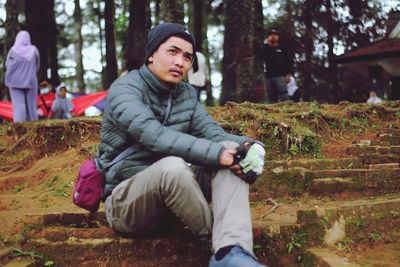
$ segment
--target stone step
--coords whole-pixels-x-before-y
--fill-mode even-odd
[[[400,129],[396,128],[386,128],[388,129],[384,129],[383,128],[382,133],[378,134],[378,136],[382,135],[383,134],[391,134],[393,136],[400,136]]]
[[[21,253],[16,253],[16,250],[12,247],[1,245],[0,246],[0,266],[17,267],[33,267],[37,266],[35,261],[33,258],[34,255],[32,251],[28,252],[21,251]],[[39,255],[36,256],[40,257]]]
[[[395,195],[378,198],[362,199],[354,201],[324,201],[314,200],[307,204],[303,203],[280,203],[274,211],[261,216],[259,215],[270,209],[271,205],[253,204],[252,209],[253,219],[254,249],[260,261],[271,266],[298,266],[298,258],[303,258],[307,248],[327,245],[334,246],[344,240],[354,240],[354,242],[364,242],[379,233],[379,237],[396,240],[400,234],[400,195]],[[56,216],[60,218],[71,218],[64,221],[41,219],[35,221],[49,223],[45,225],[33,225],[25,233],[24,249],[29,250],[33,248],[55,262],[57,266],[79,266],[84,265],[97,266],[101,263],[111,266],[207,266],[211,253],[209,249],[194,238],[192,234],[185,228],[176,228],[169,231],[135,239],[119,236],[103,223],[104,213],[100,212],[96,215],[99,221],[90,216],[66,215]],[[68,222],[75,226],[58,225],[59,222]]]
[[[337,170],[326,170],[314,171],[306,173],[307,180],[311,180],[310,187],[314,188],[314,192],[325,193],[356,192],[362,195],[374,195],[399,192],[400,190],[400,168],[387,168],[385,169],[359,169]],[[318,190],[318,185],[321,188]],[[334,179],[330,178],[334,176]]]
[[[87,212],[82,209],[81,211],[73,212],[55,212],[33,213],[28,213],[25,215],[24,224],[45,226],[56,225],[71,226],[83,228],[92,227],[97,227],[103,225],[107,225],[104,211],[101,210],[97,212],[91,213]]]
[[[353,157],[349,158],[325,159],[306,159],[283,161],[266,161],[264,166],[266,171],[270,171],[277,172],[287,169],[295,167],[300,167],[312,170],[327,169],[340,169],[357,168],[361,168],[363,165],[362,161],[357,157]]]
[[[181,231],[160,236],[146,236],[146,238],[138,238],[134,239],[124,238],[117,235],[108,227],[104,226],[97,228],[80,228],[51,226],[41,230],[28,232],[24,247],[28,249],[33,247],[38,251],[49,257],[52,256],[57,266],[79,266],[83,265],[96,266],[103,266],[104,262],[109,263],[107,266],[207,266],[211,253],[209,247],[199,242],[185,228]]]
[[[330,194],[335,187],[340,185],[342,191],[347,188],[351,193],[358,190],[361,195],[376,195],[399,192],[400,190],[400,168],[370,169],[342,169],[320,170],[308,170],[303,168],[295,167],[279,172],[264,172],[250,188],[252,201],[258,201],[269,197],[278,198],[285,198],[305,196],[311,192],[317,192],[322,193],[326,188]],[[318,184],[323,187],[319,191]],[[340,178],[345,180],[337,179]]]
[[[367,165],[376,164],[395,163],[399,163],[400,161],[400,154],[398,153],[393,154],[393,153],[388,154],[370,153],[372,154],[363,155],[359,155],[359,157],[363,163],[363,164]]]
[[[371,154],[399,154],[400,152],[400,146],[398,145],[387,146],[373,145],[365,145],[353,144],[348,147],[348,151],[351,155],[355,156]]]
[[[369,167],[371,169],[395,169],[400,167],[400,164],[398,163],[385,163],[381,164],[370,164]]]
[[[400,136],[398,136],[390,134],[379,134],[377,138],[376,139],[371,141],[371,145],[374,146],[391,146],[400,145]]]
[[[308,266],[329,267],[344,267],[342,266],[351,267],[362,267],[361,265],[354,263],[350,262],[349,259],[346,258],[338,255],[334,252],[327,248],[309,248],[311,249],[307,249],[307,253],[311,256],[310,261],[310,265]]]
[[[313,179],[310,184],[309,193],[312,195],[323,195],[339,193],[346,192],[359,192],[368,189],[366,185],[360,183],[352,178],[347,178],[335,177],[333,178],[325,178]]]
[[[343,178],[348,177],[357,178],[365,180],[383,180],[388,179],[393,180],[397,180],[400,178],[399,173],[400,175],[400,168],[388,168],[386,169],[333,169],[306,171],[305,174],[308,179],[313,179],[333,177],[341,177]]]
[[[4,265],[0,265],[2,266],[7,267],[34,267],[38,266],[36,261],[29,257],[25,256],[25,257],[14,259],[11,260]],[[43,264],[42,266],[44,266]]]
[[[303,225],[312,225],[322,227],[321,236],[325,245],[333,245],[345,239],[349,239],[355,242],[373,239],[375,234],[379,234],[380,238],[384,238],[386,236],[390,239],[396,240],[400,234],[400,196],[394,194],[393,199],[385,198],[363,199],[351,201],[337,202],[333,202],[308,209],[297,210],[297,223]]]

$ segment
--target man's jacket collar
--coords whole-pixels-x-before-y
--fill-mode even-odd
[[[179,87],[177,83],[173,88],[169,87],[158,80],[156,77],[149,69],[146,65],[141,65],[143,66],[139,69],[139,73],[149,86],[150,90],[156,94],[162,96],[168,95],[176,93],[178,87]]]

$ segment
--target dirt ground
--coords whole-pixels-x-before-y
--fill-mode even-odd
[[[39,157],[29,156],[46,144],[39,141],[36,145],[34,141],[29,143],[29,150],[22,149],[6,155],[0,154],[0,238],[5,239],[16,237],[23,231],[23,222],[26,215],[30,213],[83,211],[72,203],[72,196],[73,186],[81,163],[91,156],[87,153],[82,153],[82,149],[90,146],[96,143],[95,137],[76,144],[63,150],[52,153],[46,153]],[[329,142],[325,142],[322,148],[322,152],[326,158],[337,158],[345,156],[345,147],[355,141],[375,138],[380,127],[368,128],[365,132],[356,134],[352,131],[343,131],[340,137],[330,138]],[[291,223],[296,211],[299,207],[298,205],[288,205],[283,209],[277,210],[277,221]],[[0,133],[0,152],[7,150],[15,141],[11,141],[12,137],[4,130],[7,126],[0,126],[4,128]],[[335,105],[325,106],[326,113],[339,114],[343,109]],[[269,210],[267,205],[262,208],[253,208],[253,216],[257,218]],[[369,262],[363,259],[373,259],[374,252],[365,252],[365,256],[357,260],[364,265]],[[400,262],[397,256],[392,261],[399,264],[391,266],[399,266]],[[385,253],[384,257],[392,257]],[[309,205],[316,205],[310,201]],[[20,157],[28,160],[19,160]],[[374,123],[371,119],[370,126]],[[394,248],[399,250],[399,246]]]
[[[0,231],[1,235],[8,236],[21,233],[23,225],[23,220],[26,214],[31,213],[51,212],[60,211],[79,211],[80,209],[73,205],[71,195],[76,175],[78,171],[79,164],[86,159],[78,153],[76,148],[62,153],[42,158],[30,164],[26,169],[10,173],[2,171],[0,171],[0,181],[1,185],[0,192]]]
[[[21,233],[25,216],[30,213],[35,213],[63,211],[83,211],[72,203],[72,196],[73,186],[81,163],[91,156],[87,153],[82,153],[83,149],[97,143],[96,137],[86,140],[82,139],[73,147],[63,151],[57,151],[38,156],[29,154],[35,154],[35,150],[39,150],[44,144],[28,141],[19,148],[15,153],[1,154],[3,166],[0,166],[0,235],[4,237],[11,236]],[[354,140],[350,137],[334,140],[330,143],[325,144],[322,150],[326,157],[343,157],[344,148]],[[288,206],[275,213],[277,221],[291,223],[299,206]],[[3,130],[0,134],[0,149],[4,150],[16,143],[15,137]],[[253,209],[253,215],[256,219],[269,210],[270,206],[265,206],[260,209]],[[52,136],[45,142],[50,146],[57,147],[56,143],[50,139],[61,138]],[[372,132],[356,138],[361,139],[371,137]],[[331,107],[336,110],[336,105]],[[37,136],[32,138],[38,140]],[[30,148],[25,149],[24,145]]]

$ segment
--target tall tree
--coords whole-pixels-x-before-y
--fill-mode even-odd
[[[100,53],[101,77],[101,88],[106,89],[107,89],[107,87],[105,77],[105,69],[104,64],[105,60],[104,51],[104,47],[103,29],[102,22],[104,19],[104,14],[101,8],[101,6],[102,0],[92,0],[88,2],[88,4],[92,9],[93,15],[94,13],[95,25],[96,23],[98,30],[99,28],[98,35],[93,39],[95,39]]]
[[[251,100],[255,101],[259,101],[262,99],[257,99],[257,89],[260,88],[264,89],[264,85],[263,80],[264,79],[263,66],[264,62],[262,57],[259,54],[263,45],[264,38],[265,34],[263,20],[263,9],[262,0],[255,0],[255,6],[254,15],[255,19],[253,20],[254,26],[254,37],[253,50],[257,53],[255,57],[254,67],[254,81],[255,81],[252,92],[252,98]],[[264,94],[264,90],[263,91]]]
[[[206,27],[203,26],[205,26],[204,13],[205,9],[204,5],[204,1],[200,0],[192,0],[191,3],[192,8],[191,25],[192,23],[191,28],[195,38],[196,42],[197,50],[202,52],[204,54],[206,49],[203,49],[205,32]]]
[[[251,0],[235,1],[237,0],[229,0],[224,1],[225,21],[225,26],[224,43],[223,47],[224,53],[222,69],[223,76],[222,89],[220,103],[223,104],[228,101],[242,102],[251,99],[256,80],[260,76],[256,74],[256,56],[257,52],[255,47],[256,41],[256,32],[255,25],[263,23],[260,21],[255,21],[258,17],[253,15],[256,10],[256,5],[255,1]],[[261,72],[260,68],[257,72]]]
[[[82,17],[80,4],[80,0],[74,0],[75,7],[74,8],[74,21],[75,39],[76,37],[74,44],[75,55],[76,67],[76,77],[77,85],[79,89],[79,91],[83,93],[85,92],[84,71],[83,63],[82,50],[83,46],[82,33],[81,27],[82,29]]]
[[[60,79],[58,71],[59,71],[58,56],[58,51],[57,42],[58,32],[55,18],[54,1],[55,0],[51,1],[50,1],[46,11],[47,11],[46,18],[47,18],[48,36],[48,49],[49,55],[48,55],[51,72],[51,82],[55,85],[60,83]]]
[[[40,56],[40,68],[38,74],[38,78],[39,82],[47,79],[51,80],[55,84],[59,83],[57,50],[57,28],[55,20],[54,8],[55,0],[25,0],[25,28],[30,33],[32,44],[38,48]],[[50,79],[48,70],[50,69],[51,79]]]
[[[13,46],[19,27],[18,23],[18,19],[19,9],[18,10],[19,0],[7,0],[5,6],[6,4],[6,15],[5,28],[6,36],[3,54],[4,60],[9,50]],[[0,71],[0,76],[2,82],[0,88],[0,100],[4,99],[7,94],[6,88],[3,81],[4,73],[4,66]]]
[[[147,41],[147,35],[149,30],[151,26],[151,20],[150,7],[149,0],[131,0],[129,7],[129,15],[130,19],[129,21],[128,36],[125,48],[125,66],[128,71],[134,69],[138,69],[144,62],[144,58]]]
[[[105,75],[106,85],[107,89],[111,84],[118,76],[118,69],[116,53],[115,29],[115,10],[114,1],[106,0],[105,3],[104,15],[105,23],[105,31],[106,53],[106,68],[105,66],[106,71]]]
[[[195,38],[196,42],[196,47],[197,51],[201,51],[206,58],[208,67],[210,69],[210,56],[209,52],[208,41],[206,37],[208,29],[208,13],[211,8],[210,1],[195,0],[191,0],[189,3],[188,13],[189,19],[188,25]],[[212,93],[212,87],[211,83],[207,85],[206,93],[207,97],[205,103],[208,106],[214,106],[214,99]]]
[[[172,22],[184,24],[184,4],[183,0],[161,0],[160,2],[161,18],[164,22]]]
[[[6,33],[5,37],[6,37],[4,49],[4,55],[6,55],[11,47],[13,46],[15,39],[19,29],[18,17],[19,13],[19,1],[17,0],[7,0],[5,5],[6,7],[6,14],[5,29]]]
[[[48,79],[47,71],[49,66],[48,61],[48,54],[47,33],[48,35],[47,26],[46,12],[47,6],[51,3],[49,2],[55,0],[25,0],[25,27],[30,34],[32,43],[34,45],[38,48],[40,56],[40,68],[38,74],[38,80],[40,81]]]
[[[316,0],[305,0],[303,4],[303,8],[301,10],[300,21],[304,26],[301,39],[302,47],[302,52],[304,60],[300,65],[299,63],[300,68],[299,70],[303,78],[300,88],[304,100],[309,101],[316,96],[316,92],[314,91],[313,76],[313,68],[312,70],[313,63],[314,41],[314,30],[313,23],[314,13],[316,6]]]
[[[334,3],[334,0],[324,0],[325,4],[326,12],[326,26],[325,26],[327,34],[326,41],[328,49],[327,53],[328,65],[328,73],[330,73],[329,77],[327,77],[328,81],[328,86],[329,92],[331,92],[330,97],[330,102],[334,102],[339,98],[338,94],[339,90],[334,90],[339,87],[337,74],[338,70],[337,69],[337,65],[334,59],[335,55],[334,54],[335,43],[334,45],[334,37],[336,33],[334,17],[334,12],[332,2]]]

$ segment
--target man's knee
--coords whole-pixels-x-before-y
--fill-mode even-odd
[[[184,186],[189,184],[193,184],[195,181],[193,172],[186,162],[182,158],[171,156],[159,160],[159,166],[160,176],[163,184],[166,185]]]

